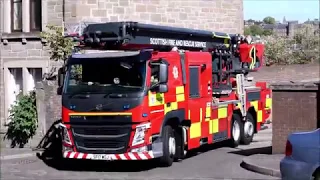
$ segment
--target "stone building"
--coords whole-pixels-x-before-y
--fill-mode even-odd
[[[15,100],[18,93],[25,93],[34,88],[36,82],[41,80],[44,73],[48,72],[50,64],[49,55],[38,34],[44,30],[47,24],[61,25],[64,21],[66,26],[84,21],[95,22],[120,21],[127,20],[166,25],[235,33],[242,33],[243,29],[243,0],[135,0],[0,0],[0,36],[1,34],[0,53],[0,108],[1,130],[7,121],[9,107]]]

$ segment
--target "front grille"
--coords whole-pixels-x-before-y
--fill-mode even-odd
[[[128,144],[130,139],[131,127],[132,126],[131,121],[131,117],[123,116],[123,119],[119,118],[122,116],[116,118],[122,119],[117,124],[114,117],[110,117],[109,121],[107,116],[103,117],[97,117],[96,120],[91,116],[89,121],[85,120],[81,123],[71,123],[71,127],[73,139],[78,152],[89,153],[117,154],[124,153],[127,151]]]

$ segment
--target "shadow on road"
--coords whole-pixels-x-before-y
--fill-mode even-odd
[[[192,150],[188,152],[187,157],[186,155],[185,159],[192,158],[192,157],[202,153],[204,153],[217,149],[225,147],[230,147],[230,142],[228,141],[221,141],[223,142],[219,142],[212,144],[204,145],[197,149]]]
[[[268,147],[255,148],[243,150],[240,150],[228,152],[229,153],[245,156],[248,156],[256,154],[272,154],[272,146],[266,146]]]

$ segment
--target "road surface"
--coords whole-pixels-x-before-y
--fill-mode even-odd
[[[34,157],[16,160],[6,160],[1,163],[1,179],[5,180],[10,179],[20,180],[21,179],[55,179],[110,179],[114,180],[121,179],[135,179],[140,180],[144,179],[153,180],[170,180],[178,179],[207,180],[221,179],[250,180],[257,179],[266,180],[275,178],[254,173],[246,170],[240,167],[241,162],[247,149],[270,146],[271,144],[271,129],[266,129],[268,130],[261,131],[259,135],[255,137],[254,142],[249,146],[241,146],[237,149],[225,147],[221,144],[215,145],[210,148],[204,150],[197,155],[184,160],[183,161],[174,163],[172,167],[168,168],[155,168],[152,162],[118,162],[110,163],[88,162],[79,161],[71,162],[62,166],[58,166],[51,162],[50,161],[46,163],[36,157]]]

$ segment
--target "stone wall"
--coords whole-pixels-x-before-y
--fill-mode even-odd
[[[66,0],[66,22],[71,22],[76,20],[85,21],[103,22],[112,21],[126,21],[124,20],[137,21],[147,23],[160,24],[173,26],[203,29],[233,33],[243,33],[243,0],[177,0],[173,1],[169,0],[109,0],[105,1],[97,0],[80,0],[76,1],[70,0]],[[58,9],[60,4],[56,3],[55,7],[48,9]],[[51,1],[50,5],[54,5],[53,1]]]
[[[39,83],[38,83],[36,87],[36,97],[38,113],[39,129],[38,133],[39,132],[41,136],[45,135],[46,133],[54,122],[60,119],[61,119],[61,96],[56,95],[57,89],[57,82],[55,81],[44,81]]]
[[[313,130],[320,127],[320,101],[319,84],[312,82],[288,83],[279,83],[271,85],[272,91],[272,123],[273,121],[272,129],[273,127],[272,141],[273,149],[272,147],[273,154],[284,153],[287,139],[288,135],[294,132],[301,131],[306,131]]]

